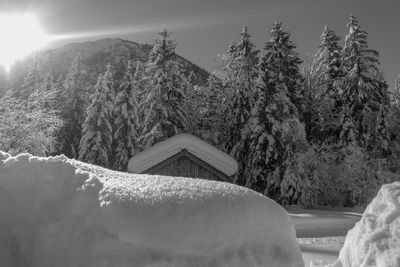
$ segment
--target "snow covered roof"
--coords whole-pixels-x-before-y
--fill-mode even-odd
[[[128,171],[134,173],[141,173],[158,164],[178,153],[184,149],[228,176],[234,175],[237,171],[238,167],[236,160],[227,154],[213,146],[194,136],[187,134],[179,134],[156,144],[133,157],[129,160],[128,167]]]

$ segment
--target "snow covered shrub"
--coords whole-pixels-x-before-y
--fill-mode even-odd
[[[391,183],[393,182],[400,181],[400,174],[391,172],[389,171],[382,170],[377,172],[378,178],[380,183],[383,184]]]
[[[319,153],[312,149],[311,149],[306,152],[299,155],[299,169],[301,169],[304,178],[304,182],[310,186],[302,186],[301,197],[298,204],[305,207],[314,207],[320,205],[337,205],[340,201],[341,197],[338,193],[337,183],[336,180],[341,171],[335,162],[335,156],[331,153]]]
[[[12,154],[16,154],[24,152],[28,152],[36,155],[43,156],[50,154],[55,150],[56,143],[55,134],[59,128],[60,124],[60,119],[54,114],[56,113],[42,107],[28,108],[24,102],[12,97],[6,96],[0,100],[0,149]],[[42,100],[38,98],[37,101]]]
[[[311,166],[315,162],[313,157],[314,155],[312,152],[308,151],[305,153],[300,153],[292,158],[292,163],[287,166],[281,185],[282,198],[281,203],[284,205],[290,205],[295,204],[299,205],[303,207],[312,207],[318,204],[318,199],[317,190],[315,190],[316,183],[316,179],[313,178],[312,172],[316,166]]]
[[[314,207],[319,205],[342,206],[361,206],[367,204],[375,195],[381,185],[386,182],[391,181],[395,181],[397,176],[392,173],[386,171],[382,171],[382,160],[375,159],[370,157],[358,146],[350,146],[346,148],[333,148],[317,150],[315,147],[304,153],[298,154],[297,164],[292,168],[298,180],[297,187],[292,187],[297,190],[296,196],[297,204],[304,207]],[[283,184],[283,190],[288,186]]]
[[[339,177],[339,181],[343,186],[340,190],[344,193],[346,197],[344,205],[350,206],[363,205],[367,204],[375,195],[380,185],[377,175],[378,162],[372,158],[368,158],[366,154],[357,146],[352,146],[341,151],[345,155],[341,165],[344,170],[344,177]]]

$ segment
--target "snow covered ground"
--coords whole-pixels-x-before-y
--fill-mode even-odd
[[[298,242],[303,254],[303,258],[306,266],[354,267],[358,266],[367,267],[400,267],[400,182],[383,185],[378,194],[368,206],[362,214],[354,212],[336,211],[294,210],[289,210],[297,232]]]
[[[322,266],[326,266],[336,261],[345,239],[345,237],[341,236],[335,236],[333,237],[309,238],[299,238],[298,241],[300,248],[301,248],[306,267]]]
[[[349,211],[288,209],[290,216],[284,209],[269,199],[250,190],[230,184],[196,179],[171,177],[137,175],[115,172],[77,161],[69,160],[64,157],[41,158],[23,154],[16,157],[0,152],[0,266],[14,267],[21,266],[39,267],[56,266],[114,267],[131,266],[133,261],[137,267],[209,267],[259,267],[296,267],[306,266],[325,266],[333,263],[333,267],[367,266],[400,267],[400,183],[395,183],[384,187],[363,214]],[[346,232],[354,226],[345,239]],[[297,243],[293,225],[297,231]]]
[[[342,247],[348,230],[352,228],[361,218],[361,213],[349,209],[345,210],[310,210],[292,209],[288,209],[295,226],[297,239],[302,252],[306,267],[313,266],[324,266],[332,263],[338,258],[340,250]]]
[[[348,230],[352,228],[361,218],[361,213],[357,210],[352,210],[343,208],[343,209],[307,210],[299,210],[287,209],[295,225],[297,238],[306,238],[310,237],[314,238],[330,236],[345,236]]]
[[[40,267],[56,266],[99,267],[111,266],[116,267],[134,266],[139,267],[243,267],[300,267],[304,264],[295,237],[295,232],[288,213],[273,201],[248,189],[230,184],[196,179],[128,174],[115,172],[77,161],[69,160],[64,157],[40,158],[24,154],[14,157],[0,152],[0,266],[15,267],[19,266]]]

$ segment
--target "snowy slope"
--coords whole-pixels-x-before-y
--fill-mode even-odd
[[[400,267],[400,182],[389,184],[383,186],[376,197],[367,207],[360,221],[347,234],[344,246],[340,252],[339,259],[332,265],[335,267],[343,267],[360,266],[365,267],[369,266],[382,267]]]
[[[7,75],[9,83],[6,88],[16,88],[20,87],[23,81],[33,57],[38,57],[43,75],[50,71],[55,80],[61,75],[64,79],[68,71],[71,64],[76,58],[78,53],[82,55],[82,61],[84,68],[88,75],[88,84],[93,85],[95,84],[100,73],[104,72],[108,63],[112,64],[112,69],[116,84],[119,85],[124,74],[129,59],[134,63],[137,61],[147,62],[149,54],[152,48],[153,44],[142,44],[117,38],[106,38],[97,40],[72,43],[66,45],[62,47],[42,51],[18,61],[11,69]],[[176,54],[178,62],[183,66],[184,71],[187,75],[193,71],[202,84],[206,84],[209,73],[195,64]],[[0,81],[2,80],[0,70]]]
[[[288,215],[284,209],[271,200],[248,189],[225,183],[185,178],[138,175],[115,172],[77,161],[69,160],[64,157],[40,158],[24,154],[14,157],[0,152],[0,266],[64,267],[119,266],[151,267],[160,266],[200,266],[226,267],[279,266],[304,266],[295,238],[294,228]]]
[[[138,154],[129,160],[128,168],[129,172],[136,173],[141,173],[176,154],[180,152],[184,149],[228,176],[231,176],[237,172],[238,166],[236,160],[227,154],[213,146],[194,136],[187,134],[180,134],[158,143]]]

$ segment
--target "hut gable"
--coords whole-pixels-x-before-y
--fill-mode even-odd
[[[129,162],[128,167],[128,171],[134,173],[156,174],[160,175],[189,177],[200,178],[211,180],[228,181],[231,176],[237,172],[237,162],[231,157],[222,151],[194,136],[186,134],[181,134],[173,137],[162,142],[158,143],[133,157]]]

